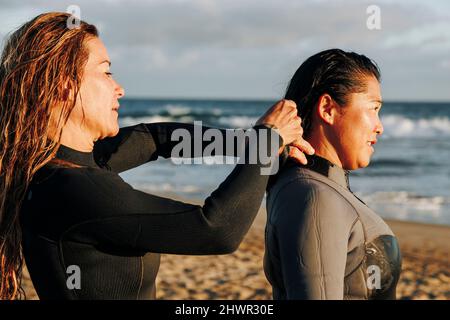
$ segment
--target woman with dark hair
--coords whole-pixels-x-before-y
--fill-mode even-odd
[[[352,193],[349,185],[348,170],[353,170],[367,166],[374,151],[373,147],[384,130],[378,115],[381,107],[380,74],[376,64],[363,55],[332,49],[314,55],[306,60],[295,73],[287,89],[286,99],[291,99],[297,104],[299,116],[303,119],[304,137],[316,151],[314,156],[308,157],[308,165],[300,165],[288,160],[278,174],[270,179],[267,203],[266,248],[264,266],[266,275],[272,286],[274,299],[395,299],[395,291],[401,268],[401,259],[397,241],[387,224]]]
[[[201,207],[151,195],[134,189],[117,174],[161,157],[170,157],[175,144],[170,137],[176,128],[194,132],[193,125],[170,123],[144,124],[118,129],[118,99],[124,95],[124,89],[111,77],[109,56],[94,26],[81,21],[79,27],[67,28],[67,21],[71,16],[64,13],[46,13],[32,19],[11,35],[4,48],[0,64],[0,299],[14,299],[21,296],[21,274],[24,257],[37,293],[41,299],[149,299],[155,297],[155,279],[159,266],[159,253],[196,254],[222,254],[234,251],[248,230],[258,210],[266,188],[268,176],[261,174],[262,162],[238,164]],[[292,143],[299,148],[311,152],[309,144],[301,139],[301,122],[293,102],[284,100],[277,103],[260,118],[253,130],[258,138],[252,143],[244,143],[245,157],[255,153],[276,154],[280,146]],[[291,155],[300,161],[304,156],[298,148]],[[68,278],[78,271],[78,281]]]

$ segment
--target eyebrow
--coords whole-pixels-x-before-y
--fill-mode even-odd
[[[373,102],[377,102],[381,104],[382,106],[383,102],[383,101],[379,99],[370,100]]]
[[[109,66],[111,66],[111,62],[109,60],[105,60],[101,62],[98,64],[108,63]]]

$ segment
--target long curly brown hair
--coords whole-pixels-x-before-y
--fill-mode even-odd
[[[93,25],[80,21],[79,27],[69,28],[67,22],[72,17],[66,13],[51,12],[42,14],[27,22],[16,31],[10,35],[4,47],[0,62],[0,299],[15,299],[25,297],[21,284],[23,261],[23,257],[21,245],[22,239],[19,217],[21,205],[34,174],[42,167],[53,159],[59,146],[62,129],[75,105],[82,78],[82,72],[88,57],[88,52],[83,42],[90,37],[98,37],[97,29]],[[55,122],[55,105],[60,111]]]

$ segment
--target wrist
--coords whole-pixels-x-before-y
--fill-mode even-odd
[[[271,131],[275,132],[279,138],[279,140],[278,138],[280,149],[279,147],[278,154],[281,154],[283,151],[285,146],[284,139],[281,134],[279,129],[275,125],[267,123],[258,123],[260,124],[256,124],[253,128],[260,128],[262,127],[271,129]]]

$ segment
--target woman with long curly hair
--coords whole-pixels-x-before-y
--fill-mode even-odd
[[[118,129],[118,100],[124,95],[124,89],[111,77],[109,56],[94,26],[82,21],[78,28],[67,28],[67,21],[71,15],[64,13],[44,13],[27,22],[10,36],[4,48],[0,66],[0,299],[13,299],[22,297],[21,280],[24,259],[40,299],[149,299],[155,297],[155,279],[159,266],[159,253],[198,254],[219,254],[235,251],[258,211],[269,176],[261,174],[262,162],[238,164],[227,178],[205,201],[202,207],[151,195],[134,189],[120,178],[119,173],[162,156],[170,158],[175,142],[170,141],[171,133],[180,128],[192,133],[194,127],[188,124],[166,123],[142,124]],[[275,104],[258,121],[253,130],[258,136],[257,143],[242,145],[247,152],[281,150],[285,145],[294,144],[292,157],[304,162],[303,151],[311,153],[311,146],[301,139],[301,124],[294,102],[283,100]],[[76,266],[81,274],[80,285],[69,286],[67,272]],[[263,144],[262,134],[282,145]]]

